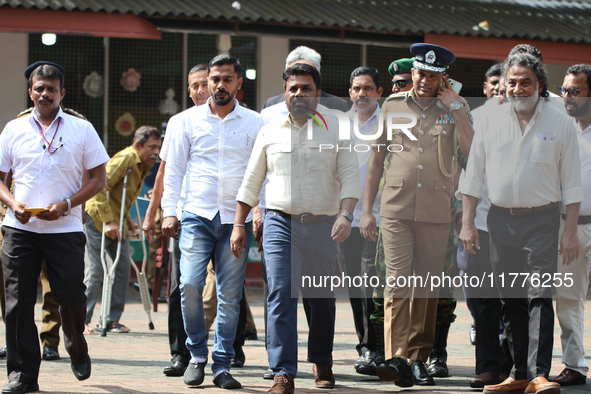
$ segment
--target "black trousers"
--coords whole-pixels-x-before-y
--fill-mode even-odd
[[[369,284],[369,277],[378,275],[375,266],[376,242],[369,241],[363,238],[358,227],[352,227],[350,236],[339,245],[339,253],[337,260],[342,271],[352,279],[355,276],[363,277],[364,274],[368,276],[367,280]],[[354,320],[355,327],[359,342],[356,348],[359,355],[363,355],[367,350],[376,351],[376,334],[373,326],[370,321],[371,314],[374,310],[374,306],[372,297],[374,289],[370,286],[366,287],[368,288],[352,286],[348,288],[348,292]]]
[[[499,322],[501,318],[501,309],[502,305],[499,292],[493,281],[488,280],[482,286],[471,288],[470,293],[473,309],[476,332],[476,344],[475,348],[476,358],[476,375],[487,372],[501,372],[509,374],[513,365],[510,355],[504,353],[499,342]],[[469,274],[481,278],[493,272],[490,257],[490,241],[488,232],[479,230],[480,250],[476,249],[475,263]]]
[[[168,299],[168,324],[169,344],[172,358],[172,362],[180,362],[186,365],[190,362],[191,356],[186,346],[186,342],[187,336],[185,331],[181,309],[180,278],[180,251],[178,241],[175,241],[174,257],[171,261],[170,292]]]
[[[554,208],[530,214],[514,216],[491,207],[487,218],[491,247],[491,261],[495,276],[497,287],[501,296],[503,317],[509,348],[514,364],[511,376],[518,380],[531,380],[539,376],[548,377],[551,367],[553,343],[554,315],[552,300],[552,280],[546,281],[547,277],[552,279],[557,270],[558,250],[558,237],[560,221],[560,211]]]
[[[40,234],[3,226],[2,260],[6,298],[6,320],[7,370],[9,381],[37,382],[41,358],[37,329],[34,320],[34,308],[37,296],[37,285],[43,259],[47,262],[48,278],[56,301],[59,305],[64,335],[64,344],[74,364],[83,363],[89,350],[83,334],[86,315],[86,301],[84,280],[84,251],[86,238],[83,232],[52,234]]]

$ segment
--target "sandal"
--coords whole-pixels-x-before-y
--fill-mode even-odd
[[[84,325],[84,330],[83,334],[86,335],[91,335],[95,332],[93,328],[92,328],[87,324]]]
[[[127,327],[123,325],[118,322],[111,322],[107,331],[109,332],[118,333],[129,333],[131,330]]]

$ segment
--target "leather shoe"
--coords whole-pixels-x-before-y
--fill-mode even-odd
[[[271,368],[268,368],[263,375],[263,379],[270,380],[274,380],[274,376],[273,371]]]
[[[485,372],[480,374],[475,378],[470,380],[470,388],[484,388],[485,385],[496,385],[502,382],[500,378],[498,373],[494,372]]]
[[[560,374],[550,381],[558,383],[562,386],[566,386],[582,384],[586,384],[586,376],[578,372],[571,369],[565,368]]]
[[[377,368],[377,376],[383,381],[390,382],[394,382],[397,386],[406,388],[407,387],[411,387],[415,384],[413,382],[411,369],[406,360],[400,357],[394,357],[393,359],[381,363]]]
[[[238,389],[242,387],[240,382],[233,378],[229,372],[225,371],[224,371],[216,377],[213,381],[214,384],[219,387],[225,389]]]
[[[187,364],[186,364],[181,361],[174,361],[169,365],[164,368],[163,373],[167,376],[183,376],[184,373],[187,367]]]
[[[412,362],[411,366],[412,376],[414,384],[421,385],[429,386],[434,385],[434,381],[427,371],[424,362],[420,360],[415,360],[417,361]]]
[[[376,368],[377,370],[377,366],[374,360],[375,360],[376,356],[376,352],[368,350],[356,360],[354,364],[354,367],[357,373],[364,375],[375,376],[377,375]]]
[[[561,390],[560,384],[554,382],[550,382],[543,376],[539,376],[534,379],[530,381],[525,390],[525,394],[560,394]]]
[[[328,364],[313,364],[312,368],[315,376],[315,386],[318,388],[335,388],[335,379],[332,370],[332,364],[330,363]]]
[[[235,353],[235,357],[232,358],[230,362],[230,367],[233,368],[241,368],[244,366],[245,362],[245,355],[241,347],[234,349]]]
[[[72,361],[71,366],[71,367],[75,377],[80,381],[85,380],[89,378],[91,374],[91,361],[89,355],[87,354],[85,359],[81,364],[75,365]]]
[[[483,394],[509,393],[523,393],[527,386],[529,382],[526,380],[516,380],[513,378],[509,377],[501,383],[496,385],[487,385],[484,387]]]
[[[35,392],[39,391],[39,387],[38,383],[28,383],[17,381],[11,381],[2,388],[2,393],[22,393]]]
[[[0,348],[0,359],[6,358],[7,354],[6,346],[2,346],[4,347]]]
[[[57,360],[61,359],[57,348],[56,347],[48,346],[43,346],[43,348],[42,359],[48,361]]]

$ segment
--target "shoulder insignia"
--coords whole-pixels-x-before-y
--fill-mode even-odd
[[[34,107],[31,107],[21,112],[17,115],[17,118],[22,117],[26,115],[28,115],[33,112]]]
[[[64,113],[77,117],[84,120],[87,120],[87,118],[81,114],[74,110],[69,108],[63,108]]]
[[[386,98],[386,102],[393,100],[404,99],[406,95],[406,92],[400,92],[398,93],[393,93],[389,96]]]

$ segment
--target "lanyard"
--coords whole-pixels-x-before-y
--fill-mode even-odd
[[[39,123],[36,119],[34,119],[37,126],[44,140],[48,145],[48,153],[52,154],[56,152],[63,144],[61,142],[61,137],[59,138],[60,143],[58,147],[57,148],[52,146],[53,141],[58,133],[61,120],[61,117],[60,117],[57,124],[56,131],[53,137],[52,138],[51,142],[47,140],[42,129],[40,124]],[[49,150],[53,148],[53,151]]]

